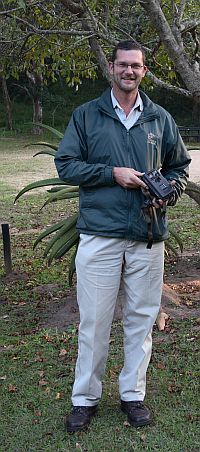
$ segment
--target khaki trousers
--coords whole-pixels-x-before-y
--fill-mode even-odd
[[[96,405],[101,398],[102,390],[102,379],[104,374],[108,352],[110,331],[121,279],[123,284],[125,301],[123,311],[124,347],[124,365],[119,377],[119,390],[121,399],[125,401],[143,400],[145,396],[146,380],[146,374],[152,350],[152,328],[159,310],[162,290],[164,258],[164,242],[154,243],[151,249],[146,249],[146,243],[113,238],[98,237],[93,235],[81,234],[76,260],[77,280],[77,297],[80,313],[78,356],[76,365],[75,378],[72,395],[72,405],[91,406]]]

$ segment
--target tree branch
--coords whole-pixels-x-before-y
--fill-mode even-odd
[[[149,69],[146,75],[151,79],[153,83],[155,83],[158,87],[168,89],[166,90],[171,91],[181,95],[183,95],[188,98],[193,98],[192,94],[188,91],[186,90],[175,86],[163,81],[163,80],[157,78]]]

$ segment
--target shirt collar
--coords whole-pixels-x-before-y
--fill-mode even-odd
[[[138,109],[139,111],[143,111],[143,103],[140,95],[139,92],[138,92],[136,100],[134,105],[132,109],[133,110],[134,110]],[[113,89],[111,89],[111,96],[112,104],[114,109],[119,108],[121,110],[123,110],[113,93]]]

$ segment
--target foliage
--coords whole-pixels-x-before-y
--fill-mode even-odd
[[[44,79],[55,78],[60,74],[72,85],[78,85],[83,77],[92,78],[96,76],[96,63],[100,66],[105,76],[109,77],[106,65],[111,47],[120,39],[132,39],[141,42],[147,53],[148,64],[153,74],[149,79],[149,83],[155,82],[170,89],[175,89],[186,96],[190,95],[195,96],[186,73],[186,66],[193,79],[197,91],[199,77],[198,64],[198,48],[199,10],[195,0],[184,1],[176,0],[168,0],[162,4],[153,0],[148,2],[133,0],[113,0],[96,2],[90,0],[73,2],[64,0],[56,0],[52,2],[18,2],[18,8],[6,15],[6,6],[8,10],[17,5],[15,1],[4,2],[4,12],[8,25],[8,36],[13,21],[18,32],[18,39],[11,39],[14,46],[14,53],[21,56],[26,67],[34,60],[35,69],[43,73]],[[156,23],[156,10],[163,22]]]
[[[42,76],[44,84],[50,80],[55,81],[61,76],[69,86],[78,86],[81,82],[82,78],[90,78],[92,79],[96,77],[96,69],[86,40],[80,41],[79,37],[63,34],[61,30],[66,30],[73,26],[72,19],[69,15],[64,15],[62,9],[57,1],[53,2],[43,2],[43,4],[32,2],[18,2],[19,6],[16,11],[11,9],[16,5],[15,1],[4,2],[4,8],[12,11],[5,18],[0,19],[0,24],[4,29],[4,34],[0,28],[0,33],[3,39],[1,44],[5,50],[1,62],[1,72],[7,76],[11,75],[16,78],[19,78],[19,74],[23,71],[29,71]],[[52,33],[39,33],[39,29],[46,30],[51,29]],[[55,28],[61,31],[61,34],[53,32],[54,27]],[[30,31],[27,36],[27,26],[30,25]],[[36,31],[38,26],[38,34]]]

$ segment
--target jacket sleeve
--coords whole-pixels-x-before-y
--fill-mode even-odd
[[[87,187],[109,185],[114,185],[115,183],[112,172],[113,167],[100,163],[87,163],[88,154],[85,128],[84,121],[84,111],[79,107],[73,114],[65,132],[64,136],[59,146],[55,159],[55,164],[60,178],[69,184],[83,186]]]
[[[173,200],[168,205],[174,205],[182,194],[186,187],[189,174],[189,165],[191,161],[190,155],[185,146],[181,137],[177,126],[175,122],[172,117],[170,119],[168,116],[168,122],[167,120],[165,130],[164,132],[163,141],[165,148],[165,157],[163,162],[161,171],[164,177],[169,180],[176,180],[175,189],[175,196]]]

